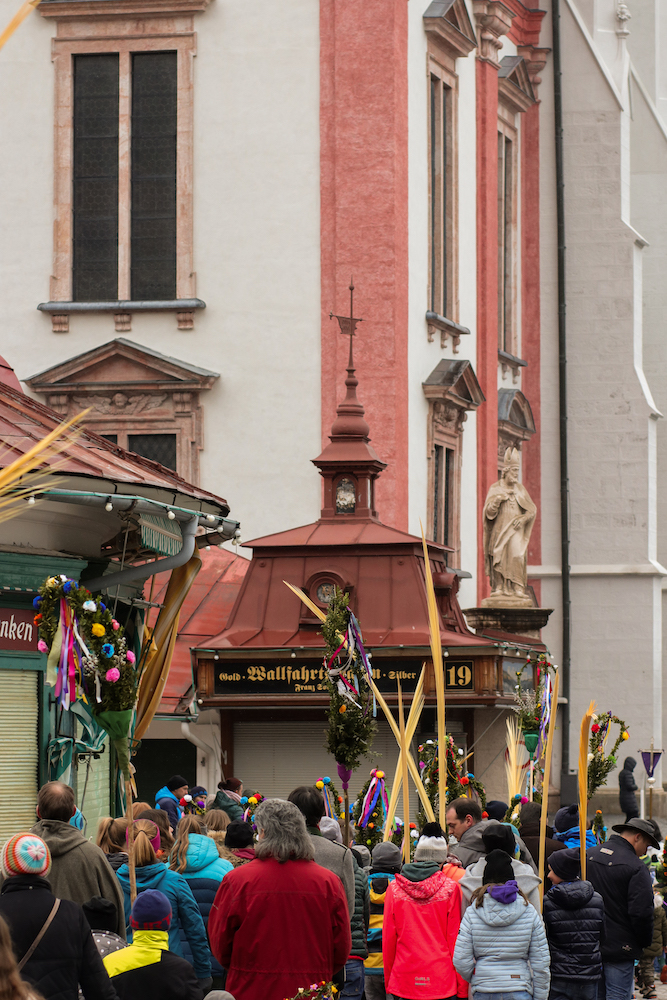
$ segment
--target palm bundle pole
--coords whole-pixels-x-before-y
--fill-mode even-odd
[[[424,691],[425,666],[423,666],[413,699],[406,725],[406,755],[401,745],[391,792],[383,837],[384,841],[388,841],[391,837],[391,829],[398,802],[398,797],[403,781],[403,766],[409,767],[409,748],[417,726],[425,702]],[[436,819],[429,800],[429,809],[424,808],[430,823]]]
[[[439,820],[442,829],[446,829],[446,810],[447,776],[445,718],[445,688],[440,630],[440,620],[432,577],[428,549],[423,528],[420,523],[423,545],[426,589],[428,610],[430,642],[436,690],[438,752],[438,774]]]
[[[539,856],[540,896],[541,901],[543,900],[545,871],[546,849],[546,837],[548,810],[548,795],[552,758],[553,740],[556,724],[559,688],[559,673],[556,669],[553,683],[551,709],[545,755],[540,823]]]
[[[433,810],[422,782],[418,768],[411,753],[408,748],[407,758],[409,773],[412,778],[427,815],[431,821],[434,817]],[[372,678],[368,680],[372,691],[385,716],[399,747],[401,742],[399,728],[383,696]],[[312,602],[309,597],[298,588],[286,581],[282,582],[307,606],[320,621],[324,622],[326,616],[319,607]],[[341,633],[340,637],[343,642],[344,638]]]
[[[595,710],[595,703],[591,701],[588,709],[582,719],[580,737],[578,769],[579,809],[581,879],[586,880],[586,830],[588,799],[588,745],[591,720]]]
[[[410,863],[410,849],[411,845],[409,816],[410,810],[408,779],[407,750],[406,733],[400,679],[397,678],[397,692],[399,723],[401,742],[400,746],[402,763],[402,787],[404,818],[403,854],[405,863]]]

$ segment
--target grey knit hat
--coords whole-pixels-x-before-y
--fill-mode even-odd
[[[443,864],[447,861],[447,857],[449,848],[448,842],[445,838],[435,837],[426,837],[422,836],[417,845],[414,856],[414,861],[431,861],[439,864]]]

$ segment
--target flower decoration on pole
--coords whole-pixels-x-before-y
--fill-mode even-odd
[[[383,840],[384,827],[389,804],[385,784],[385,774],[383,770],[374,768],[359,794],[353,808],[353,818],[359,841],[369,847],[370,850]]]
[[[608,775],[617,765],[617,752],[622,743],[629,739],[628,727],[624,721],[616,716],[610,711],[599,714],[592,713],[587,761],[588,772],[587,799],[591,800],[598,789],[606,784]],[[610,734],[610,728],[612,724],[619,726],[619,733],[609,754],[605,756],[605,746]]]
[[[338,988],[331,982],[322,981],[319,983],[315,983],[308,986],[299,988],[296,994],[293,998],[284,998],[284,1000],[331,1000],[338,992]]]
[[[447,768],[446,789],[446,802],[448,803],[459,797],[477,797],[483,809],[486,804],[486,795],[484,785],[470,772],[464,771],[465,758],[462,750],[456,745],[452,736],[446,736],[446,764]],[[437,740],[428,740],[418,746],[418,761],[424,785],[436,815],[439,813],[439,760]],[[416,816],[421,827],[428,819],[421,806]]]
[[[325,644],[324,664],[327,675],[326,683],[330,696],[328,712],[327,749],[335,758],[344,793],[346,825],[345,841],[349,843],[349,783],[352,773],[359,765],[361,758],[369,753],[377,728],[375,720],[375,699],[370,685],[371,675],[370,663],[364,647],[358,622],[348,605],[349,596],[336,587],[321,629]]]
[[[325,815],[331,818],[337,819],[344,818],[343,807],[343,798],[339,794],[332,780],[328,775],[316,781],[315,786],[323,795],[325,806]]]

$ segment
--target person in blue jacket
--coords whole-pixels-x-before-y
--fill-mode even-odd
[[[553,824],[553,839],[565,844],[567,849],[580,848],[579,812],[577,804],[572,804],[557,811]],[[592,830],[586,830],[586,837],[585,850],[594,847],[598,844]]]
[[[206,928],[211,908],[222,879],[234,866],[228,861],[220,858],[216,843],[210,838],[203,834],[202,817],[194,815],[185,815],[179,824],[177,838],[170,855],[169,868],[183,876],[189,884]],[[225,972],[215,958],[211,955],[211,965],[214,989],[224,989]],[[192,961],[189,943],[181,930],[181,941],[183,953],[188,960]]]
[[[182,775],[173,775],[166,783],[155,795],[156,807],[165,811],[168,815],[172,829],[175,833],[178,824],[183,814],[183,810],[180,805],[181,798],[188,793],[188,782]]]
[[[181,941],[181,929],[190,947],[192,966],[205,994],[211,987],[211,970],[210,955],[204,922],[188,882],[182,875],[170,869],[156,858],[154,844],[159,844],[159,831],[155,824],[147,820],[139,820],[134,823],[134,850],[137,893],[150,889],[158,890],[166,895],[172,907],[172,920],[169,931],[169,950],[182,958],[186,958]],[[117,873],[124,897],[124,909],[128,943],[132,933],[130,922],[131,908],[129,868],[127,864],[121,866]]]

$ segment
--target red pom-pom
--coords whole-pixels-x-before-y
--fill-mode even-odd
[[[410,823],[409,826],[410,829],[414,829],[416,828],[416,824],[414,823]]]
[[[469,784],[469,779],[467,776],[463,776],[461,779],[461,784],[464,785],[464,786]]]
[[[488,819],[489,817],[488,812],[485,811],[485,809],[482,813],[482,818],[484,819]]]

